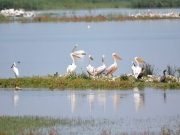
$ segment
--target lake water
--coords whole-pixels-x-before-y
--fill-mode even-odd
[[[105,54],[105,64],[108,66],[113,63],[112,53],[116,53],[123,59],[117,62],[119,67],[113,75],[129,74],[131,71],[132,62],[135,56],[142,58],[145,62],[153,65],[161,71],[156,74],[162,75],[162,71],[169,65],[180,67],[180,19],[174,20],[119,21],[103,22],[77,22],[23,23],[0,23],[0,78],[10,78],[15,76],[10,66],[15,62],[20,61],[21,63],[17,65],[20,73],[20,77],[37,75],[44,76],[49,74],[53,75],[56,71],[60,74],[64,74],[67,67],[72,61],[69,55],[76,44],[78,44],[78,50],[84,50],[88,54],[82,59],[76,61],[77,67],[76,73],[80,73],[85,70],[88,65],[88,55],[92,55],[94,59],[91,64],[95,67],[101,66],[101,57]],[[121,128],[115,126],[111,129],[117,131],[119,130],[123,132],[132,131],[136,130],[141,131],[143,125],[143,129],[153,129],[150,131],[160,131],[162,126],[167,125],[174,131],[179,130],[179,121],[180,107],[178,103],[180,102],[180,90],[155,90],[148,88],[141,90],[134,88],[134,90],[125,91],[119,90],[87,90],[83,91],[79,90],[54,91],[50,91],[46,89],[24,89],[16,93],[13,89],[0,89],[0,115],[9,115],[13,116],[20,115],[33,115],[59,117],[76,117],[102,119],[104,118],[116,121],[123,120],[124,124],[121,123]],[[86,12],[82,11],[76,11],[76,14],[90,14],[95,15],[100,13],[105,14],[104,10],[88,11]],[[123,9],[119,12],[125,13],[132,12],[137,12],[137,10],[132,10]],[[114,10],[112,11],[108,10],[111,13],[120,11]],[[165,8],[157,11],[167,11]],[[133,126],[137,124],[140,127]],[[179,11],[178,8],[173,10]],[[105,125],[104,129],[109,126]],[[142,121],[146,121],[144,124]],[[89,24],[90,28],[87,27]]]
[[[131,132],[133,131],[144,132],[144,130],[154,131],[156,133],[161,131],[161,129],[164,125],[171,129],[175,133],[179,130],[180,112],[180,107],[178,103],[180,102],[180,90],[154,90],[150,88],[146,88],[142,90],[135,88],[132,90],[80,90],[50,91],[46,89],[24,89],[21,91],[15,91],[12,89],[4,89],[0,88],[0,115],[20,116],[29,115],[42,116],[61,117],[66,118],[95,119],[95,121],[101,123],[101,124],[96,127],[90,127],[93,125],[84,125],[84,133],[93,131],[97,133],[101,129],[107,129],[112,131],[112,133],[125,132]],[[67,132],[71,132],[78,129],[79,133],[80,132],[79,128],[83,127],[73,127]],[[67,133],[66,129],[61,131]],[[104,124],[104,118],[107,121]],[[88,128],[93,128],[92,131]]]
[[[131,70],[132,62],[135,56],[139,57],[147,63],[153,64],[155,68],[161,70],[156,74],[162,75],[162,72],[168,65],[180,67],[180,52],[179,54],[180,46],[180,19],[173,20],[168,20],[124,21],[98,22],[60,22],[38,23],[0,23],[0,78],[9,78],[15,76],[10,66],[15,62],[20,61],[21,63],[17,65],[21,77],[26,76],[38,75],[43,76],[50,74],[52,75],[57,72],[60,74],[64,74],[68,65],[72,63],[70,56],[70,53],[75,45],[78,44],[78,50],[84,50],[87,54],[85,58],[76,61],[77,67],[77,73],[81,73],[82,71],[86,71],[86,66],[88,66],[88,55],[92,55],[93,59],[92,64],[95,67],[101,66],[101,59],[102,55],[105,55],[105,63],[107,67],[113,63],[112,53],[116,53],[123,59],[118,62],[118,68],[114,75],[128,74],[132,72]],[[109,12],[103,10],[97,10],[98,15],[100,12],[107,13]],[[160,11],[167,11],[170,9],[161,9]],[[124,12],[131,11],[124,8]],[[179,11],[179,9],[171,9],[174,11]],[[122,8],[119,12],[123,12]],[[76,11],[77,13],[83,11]],[[114,12],[118,12],[115,9]],[[137,10],[133,10],[135,13]],[[90,28],[87,27],[89,24]]]
[[[180,106],[176,103],[180,102],[180,90],[154,90],[150,88],[147,88],[143,90],[138,90],[138,88],[134,88],[134,90],[86,90],[82,90],[51,91],[44,89],[23,89],[23,91],[15,91],[12,89],[0,89],[0,115],[6,114],[7,115],[27,115],[50,116],[54,116],[52,117],[61,116],[67,117],[76,116],[87,117],[91,116],[96,117],[105,117],[114,119],[118,117],[139,117],[144,118],[149,117],[153,117],[157,115],[165,116],[172,115],[176,115],[180,113]]]

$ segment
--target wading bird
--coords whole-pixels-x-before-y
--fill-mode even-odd
[[[141,79],[145,72],[145,69],[143,67],[142,70],[139,74],[137,78],[137,79]]]
[[[67,75],[71,74],[71,73],[75,72],[76,68],[77,67],[75,63],[75,59],[73,58],[81,58],[73,53],[70,53],[70,55],[72,59],[72,64],[67,67]]]
[[[77,49],[78,45],[76,44],[72,51],[72,53],[73,53],[81,58],[85,56],[86,54],[86,52],[82,50],[74,51]]]
[[[103,54],[102,59],[102,66],[99,67],[95,69],[94,76],[99,76],[105,71],[106,67],[105,63],[104,65],[104,60],[105,56]]]
[[[91,60],[93,60],[92,56],[90,54],[89,57],[89,64],[86,68],[89,75],[89,77],[94,75],[94,71],[95,69],[91,64]]]
[[[165,75],[166,70],[164,70],[163,73],[164,75],[160,78],[160,82],[165,82],[166,78],[166,73]]]
[[[141,73],[142,69],[139,65],[139,63],[145,63],[144,60],[141,59],[137,57],[134,58],[137,64],[137,67],[134,63],[133,61],[132,64],[133,64],[132,67],[133,75],[134,75],[136,79],[140,73]]]
[[[112,54],[112,55],[114,59],[114,64],[110,65],[105,71],[105,75],[107,76],[107,75],[111,74],[112,78],[113,77],[113,73],[117,70],[118,66],[116,60],[116,58],[120,60],[123,60],[115,53]]]
[[[19,72],[17,66],[16,68],[16,64],[15,61],[11,67],[13,70],[15,74],[15,78],[19,77]],[[19,61],[19,63],[20,63],[20,62]]]

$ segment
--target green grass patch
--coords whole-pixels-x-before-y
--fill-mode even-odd
[[[125,75],[121,75],[120,77],[114,78],[105,77],[97,78],[90,78],[84,73],[80,74],[73,74],[69,76],[65,77],[60,77],[48,75],[49,76],[38,76],[28,77],[16,78],[0,79],[0,88],[13,88],[16,86],[18,86],[22,88],[47,88],[51,90],[56,89],[62,90],[69,89],[79,89],[83,90],[88,89],[105,89],[112,90],[116,89],[127,90],[132,89],[135,87],[142,88],[149,87],[161,89],[180,89],[180,79],[175,80],[175,79],[168,77],[165,83],[160,83],[156,80],[155,80],[151,82],[146,82],[146,77],[140,80],[136,79],[132,76],[128,77]]]

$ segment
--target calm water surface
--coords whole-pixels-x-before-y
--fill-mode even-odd
[[[148,88],[142,90],[138,90],[138,88],[134,88],[134,90],[125,91],[121,90],[95,90],[75,91],[71,90],[61,91],[53,91],[37,89],[23,89],[23,91],[16,92],[12,89],[0,89],[0,115],[28,115],[51,116],[69,116],[67,117],[76,116],[87,117],[91,116],[96,117],[103,117],[110,118],[114,119],[118,117],[142,117],[140,118],[153,117],[158,115],[163,116],[167,116],[176,115],[180,113],[180,107],[178,103],[180,102],[180,90],[155,90]]]
[[[160,133],[163,126],[170,128],[173,133],[179,133],[180,109],[179,103],[180,101],[180,90],[154,90],[150,88],[147,88],[143,90],[136,88],[127,91],[119,90],[79,90],[51,91],[44,89],[24,89],[21,91],[16,92],[12,89],[4,89],[0,88],[0,115],[21,116],[27,115],[44,116],[59,117],[78,120],[90,120],[90,123],[86,123],[85,125],[77,124],[76,126],[66,127],[59,127],[62,134],[68,134],[72,133],[81,134],[99,134],[104,130],[109,131],[113,134],[120,133],[131,133],[138,132],[143,133],[146,131],[151,131],[148,133]],[[92,120],[96,120],[93,125]]]
[[[29,23],[25,24],[17,23],[0,23],[0,78],[7,78],[14,77],[14,74],[11,68],[12,63],[15,62],[20,61],[21,63],[17,65],[21,77],[26,76],[38,75],[43,76],[56,73],[62,74],[66,73],[67,66],[72,63],[70,56],[70,54],[75,44],[78,44],[78,49],[86,51],[87,55],[82,59],[76,61],[77,67],[76,73],[80,73],[86,70],[86,66],[88,66],[88,55],[92,55],[94,59],[91,64],[95,67],[102,66],[101,59],[102,55],[105,55],[105,63],[107,67],[113,63],[112,53],[117,53],[122,59],[121,61],[117,61],[119,66],[114,75],[128,74],[132,72],[131,70],[132,62],[135,56],[142,58],[146,62],[154,65],[155,69],[159,68],[158,74],[162,75],[162,72],[168,65],[180,67],[180,52],[179,54],[180,46],[180,20],[158,20],[138,21],[134,21],[90,22],[79,22],[39,23]],[[86,27],[90,24],[90,28]]]

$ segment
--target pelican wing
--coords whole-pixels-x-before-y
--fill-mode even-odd
[[[94,75],[94,67],[89,65],[89,66],[86,67],[87,71],[90,75]]]
[[[86,52],[82,50],[79,50],[73,53],[81,58],[83,58],[86,54]]]
[[[108,75],[115,67],[115,65],[113,64],[111,65],[106,69],[105,74],[106,75]]]
[[[106,67],[107,66],[103,65],[95,69],[95,75],[99,75],[103,73],[105,71]]]
[[[73,64],[71,66],[70,64],[67,68],[67,73],[71,74],[71,73],[75,72],[77,66]]]
[[[134,75],[136,79],[140,73],[141,73],[142,69],[141,67],[137,66],[136,68],[135,66]]]

